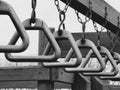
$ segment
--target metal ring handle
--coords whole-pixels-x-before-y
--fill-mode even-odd
[[[10,61],[15,62],[44,62],[42,61],[47,62],[49,62],[57,60],[60,56],[61,55],[61,51],[58,44],[57,43],[53,35],[49,29],[45,22],[39,19],[36,19],[36,21],[35,26],[31,26],[30,23],[30,19],[28,19],[24,21],[23,24],[26,30],[42,30],[45,34],[47,36],[48,40],[52,46],[55,52],[53,55],[45,56],[47,55],[32,56],[14,56],[10,53],[5,53],[6,58]],[[12,37],[17,39],[16,40],[16,41],[14,40],[12,40],[9,44],[17,43],[15,42],[18,40],[19,37],[20,36],[15,34],[16,37]]]
[[[78,73],[85,72],[100,72],[105,68],[105,64],[102,59],[102,57],[96,47],[94,43],[91,41],[87,39],[86,38],[84,43],[83,44],[82,39],[78,40],[77,39],[76,44],[77,44],[79,48],[84,48],[89,47],[93,50],[90,50],[93,51],[96,55],[100,63],[101,67],[102,68],[96,69],[92,69],[83,67],[88,63],[88,62],[92,54],[91,52],[89,52],[89,53],[85,59],[84,61],[86,62],[82,63],[81,64],[81,65],[76,68],[65,68],[65,71],[70,72],[80,72]]]
[[[19,35],[22,39],[22,44],[20,45],[13,45],[15,44],[11,45],[0,45],[0,52],[22,52],[23,51],[28,47],[29,43],[29,39],[27,34],[24,28],[17,15],[14,10],[8,3],[1,1],[0,2],[0,14],[4,15],[8,15],[12,21]]]
[[[73,53],[74,52],[68,52],[68,53],[65,58],[63,62],[52,62],[48,63],[46,62],[44,63],[43,61],[43,66],[51,68],[49,67],[56,67],[54,68],[59,67],[75,67],[79,65],[81,63],[82,59],[81,52],[79,50],[78,46],[77,46],[75,41],[73,37],[70,32],[69,32],[66,30],[62,30],[62,35],[60,36],[58,35],[58,31],[54,33],[54,38],[55,36],[56,40],[61,39],[59,40],[64,39],[68,39],[69,43],[70,41],[71,47],[76,55],[77,59],[78,60],[74,60],[74,62],[71,62],[70,60]],[[44,53],[45,55],[45,52]]]
[[[88,76],[116,76],[114,75],[118,74],[119,71],[117,66],[111,54],[108,49],[102,46],[100,46],[100,53],[105,53],[106,55],[108,57],[103,60],[106,61],[106,59],[108,59],[113,67],[114,69],[114,71],[112,72],[103,72],[105,71],[98,73],[83,73],[83,75]]]
[[[105,80],[120,81],[120,76],[116,76],[118,75],[114,76],[110,76],[100,77],[100,79]],[[120,62],[120,54],[116,52],[113,52],[113,56],[115,59],[117,64],[119,64]]]

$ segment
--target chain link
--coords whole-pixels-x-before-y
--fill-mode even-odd
[[[66,4],[63,10],[60,9],[59,0],[54,0],[54,2],[57,8],[58,12],[62,12],[61,11],[65,13],[66,13],[71,2],[71,0],[67,0]]]
[[[94,20],[93,23],[93,25],[95,30],[96,30],[98,37],[98,41],[97,39],[98,48],[100,45],[100,39],[101,37],[100,36],[102,32],[105,28],[106,23],[107,25],[107,19],[103,25],[102,27],[101,25],[101,30],[99,31],[97,24]],[[109,38],[111,36],[110,33],[109,34]],[[107,32],[108,34],[108,29]],[[103,28],[103,26],[104,26],[104,27]],[[111,37],[111,38],[112,38],[113,37]]]
[[[85,17],[85,21],[83,21],[79,15],[79,13],[76,9],[75,12],[76,13],[78,22],[82,24],[82,23],[86,23],[89,22],[92,17],[92,12],[89,16],[88,18],[87,15],[88,17],[88,12]]]
[[[60,24],[58,30],[62,30],[61,29],[62,26],[63,28],[62,29],[65,29],[65,25],[64,22],[66,17],[65,12],[61,11],[60,13],[59,11],[59,19],[61,23]]]
[[[93,25],[95,30],[96,30],[98,38],[97,41],[97,46],[99,47],[101,42],[100,41],[100,40],[101,36],[100,38],[101,32],[104,30],[101,26],[101,30],[100,32],[95,21],[93,21]]]
[[[35,10],[36,8],[36,0],[32,0],[32,9]]]
[[[77,16],[78,21],[82,24],[85,23],[89,22],[92,17],[92,3],[93,2],[89,1],[89,9],[85,16],[85,21],[83,21],[79,15],[79,13],[76,9],[75,12]]]
[[[34,23],[35,23],[36,14],[36,10],[35,12],[37,1],[36,0],[32,0],[32,10],[31,17],[31,21],[29,22]]]
[[[93,6],[92,8],[92,3],[93,2],[89,1],[89,9],[86,15],[85,20],[87,22],[89,22],[92,17],[92,10]]]
[[[61,31],[62,29],[65,30],[65,23],[64,22],[66,18],[66,15],[65,15],[71,2],[71,0],[67,0],[66,4],[63,10],[61,9],[60,8],[59,0],[54,0],[54,2],[56,6],[59,13],[59,17],[60,23],[58,28],[58,32],[59,36],[63,33]]]
[[[76,9],[75,12],[75,13],[77,17],[78,22],[82,24],[82,33],[83,31],[82,38],[83,42],[85,38],[85,35],[86,23],[89,22],[92,17],[92,2],[89,1],[89,9],[85,16],[85,20],[84,22],[80,16],[79,17],[79,13]]]
[[[63,10],[60,9],[60,5],[58,0],[55,0],[54,2],[56,6],[59,13],[59,19],[61,23],[63,23],[65,19],[65,13],[66,13],[71,2],[71,0],[67,0],[66,4]]]
[[[101,32],[106,28],[102,28],[102,27],[101,25],[101,30],[99,31],[97,24],[94,20],[93,22],[93,25],[95,30],[97,31],[95,32]]]
[[[82,24],[83,22],[80,16],[79,17],[79,13],[76,9],[75,12],[76,13],[78,22]]]

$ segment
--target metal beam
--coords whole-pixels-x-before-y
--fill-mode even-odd
[[[32,81],[28,80],[30,81],[0,81],[0,89],[5,88],[3,89],[14,88],[12,89],[21,88],[19,89],[25,88],[34,89],[38,87],[38,82],[36,81]]]
[[[2,81],[6,82],[4,81],[33,81],[44,80],[48,81],[46,80],[50,80],[51,76],[50,78],[50,73],[49,69],[42,67],[36,66],[32,66],[34,67],[20,67],[16,68],[18,67],[14,68],[9,68],[11,67],[7,68],[0,68],[0,82]]]
[[[84,15],[86,15],[87,11],[88,13],[89,1],[92,3],[92,19],[101,25],[103,25],[103,24],[105,21],[105,12],[107,12],[107,23],[106,28],[110,30],[111,31],[116,34],[117,33],[119,32],[120,32],[120,31],[119,27],[117,26],[119,26],[118,22],[119,22],[120,13],[107,3],[103,0],[71,0],[71,2],[70,7],[71,7]],[[67,0],[60,0],[65,3],[66,3]],[[119,33],[119,37],[120,35],[120,33]],[[107,8],[106,10],[104,9]]]

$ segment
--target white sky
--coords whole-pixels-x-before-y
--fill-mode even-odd
[[[36,10],[37,14],[37,18],[39,18],[45,21],[49,27],[55,27],[57,31],[57,29],[59,24],[59,19],[58,15],[59,16],[55,5],[54,4],[54,0],[37,0],[37,6]],[[32,9],[31,8],[31,0],[2,0],[8,2],[14,9],[21,21],[25,21],[23,20],[30,18]],[[8,16],[0,16],[0,26],[1,30],[0,37],[0,45],[6,45],[9,41],[11,37],[15,31],[15,29]],[[73,9],[69,8],[66,15],[66,19],[65,23],[66,25],[66,30],[70,31],[71,32],[81,32],[81,27],[80,23],[78,23],[75,13]],[[26,53],[31,54],[37,55],[38,50],[39,49],[35,47],[38,47],[37,38],[38,34],[37,33],[39,32],[36,32],[32,33],[34,32],[29,33],[31,32],[27,33],[31,35],[29,35],[31,41],[29,49],[26,52]],[[106,1],[119,11],[120,11],[120,0],[104,0]],[[88,25],[87,23],[86,32],[87,32],[90,31],[88,32],[94,31],[93,27],[91,23],[89,23]],[[6,59],[3,56],[3,54],[0,54],[0,59]],[[61,2],[60,1],[60,5],[64,6],[65,5]]]

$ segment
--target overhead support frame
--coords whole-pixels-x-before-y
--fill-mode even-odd
[[[79,12],[84,15],[86,15],[89,9],[89,2],[93,3],[92,4],[92,20],[93,20],[101,25],[103,25],[103,23],[104,23],[106,19],[105,18],[105,12],[107,11],[107,23],[105,27],[106,28],[112,32],[116,34],[117,34],[119,33],[118,37],[119,35],[120,37],[120,27],[119,29],[120,22],[119,17],[120,19],[120,12],[119,12],[114,8],[103,0],[71,0],[70,7],[71,7]],[[65,3],[68,1],[66,0],[60,0]],[[106,7],[106,11],[105,10]]]

